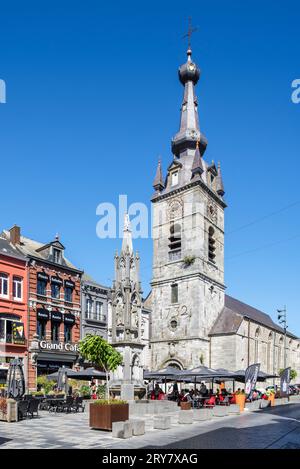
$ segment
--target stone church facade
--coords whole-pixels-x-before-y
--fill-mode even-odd
[[[186,63],[179,68],[179,79],[184,88],[184,95],[181,110],[179,131],[172,140],[173,159],[164,175],[159,161],[153,186],[155,191],[152,197],[153,213],[153,261],[152,292],[146,303],[151,306],[151,369],[158,369],[171,364],[185,370],[203,364],[216,368],[224,367],[231,370],[244,369],[250,363],[261,361],[261,370],[273,372],[283,366],[283,331],[268,315],[225,295],[224,272],[224,211],[226,207],[220,163],[208,162],[204,157],[208,141],[200,129],[197,98],[195,88],[200,76],[200,70],[192,59],[192,50],[188,48]],[[300,361],[299,338],[288,332],[287,345],[287,364],[300,371]]]

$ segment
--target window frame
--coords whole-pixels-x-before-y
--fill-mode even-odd
[[[51,283],[51,298],[57,300],[61,299],[60,298],[61,288],[61,286],[56,283],[52,282],[54,283]],[[56,288],[57,288],[58,294],[58,296],[54,296],[53,293],[53,289]]]
[[[23,277],[17,276],[13,276],[13,300],[16,301],[22,302],[23,300]],[[15,289],[15,287],[17,291],[19,286],[20,288],[20,296],[16,296],[15,293],[16,293]],[[17,288],[16,286],[17,284]]]
[[[0,272],[0,298],[9,299],[9,295],[10,283],[9,275],[5,272]],[[3,287],[5,281],[6,283],[6,288],[7,292],[5,295],[3,292],[4,288]]]
[[[38,337],[39,335],[39,340],[45,340],[46,338],[46,329],[47,321],[48,320],[44,319],[37,318],[37,332],[36,330]],[[40,334],[39,331],[39,327],[41,326],[42,330],[44,327],[44,334]]]
[[[64,286],[64,298],[65,302],[72,303],[73,301],[73,288],[71,287],[66,286],[65,288]],[[67,291],[71,294],[70,295],[68,298]]]
[[[64,343],[71,343],[72,341],[72,333],[73,325],[65,323],[64,324]],[[68,336],[70,337],[67,341],[66,338],[66,334],[67,330],[70,335]]]
[[[60,323],[56,321],[51,321],[51,341],[54,342],[59,342],[60,325]],[[57,338],[54,338],[54,336],[53,332],[55,328],[57,331]]]
[[[86,308],[85,315],[86,319],[93,319],[93,315],[94,307],[93,308],[94,303],[92,299],[91,298],[87,298],[86,301]],[[90,310],[88,306],[89,305],[91,306]]]

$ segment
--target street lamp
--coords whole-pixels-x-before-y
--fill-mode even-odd
[[[284,306],[284,308],[280,310],[278,309],[277,309],[279,325],[280,323],[283,327],[284,331],[284,369],[285,369],[287,365],[286,361],[286,334],[288,326],[287,325],[287,315],[286,306]]]

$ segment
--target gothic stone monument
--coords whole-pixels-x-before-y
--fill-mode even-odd
[[[134,254],[132,242],[132,237],[128,215],[126,215],[124,224],[122,248],[120,254],[116,253],[115,258],[115,278],[112,289],[112,345],[123,355],[123,363],[112,375],[111,380],[110,389],[122,398],[126,400],[134,400],[134,394],[138,394],[145,389],[143,382],[143,350],[144,346],[141,339],[142,305],[142,295],[141,284],[139,278],[139,271],[140,259],[138,253]]]

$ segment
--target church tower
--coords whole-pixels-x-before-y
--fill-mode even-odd
[[[164,178],[160,161],[158,165],[153,185],[155,192],[152,198],[153,210],[153,250],[152,305],[152,336],[151,340],[152,358],[152,369],[158,369],[169,364],[183,368],[197,367],[201,364],[210,365],[210,342],[209,333],[212,326],[224,305],[224,210],[226,205],[223,199],[224,193],[220,164],[208,163],[203,158],[208,143],[200,129],[198,111],[198,103],[195,87],[200,77],[200,70],[192,59],[192,53],[190,45],[187,51],[187,61],[179,69],[179,79],[184,88],[184,95],[181,110],[179,131],[172,140],[173,159]]]
[[[121,384],[129,384],[133,385],[138,389],[143,388],[144,345],[142,339],[142,293],[141,284],[139,278],[139,269],[140,261],[139,254],[133,252],[132,236],[130,228],[129,215],[125,215],[122,246],[120,254],[115,253],[115,278],[111,292],[111,305],[112,309],[111,328],[111,344],[123,355],[123,363],[113,375],[112,378],[111,389],[120,388]]]

